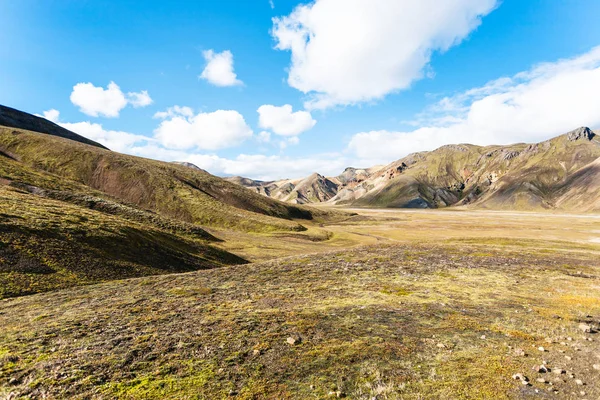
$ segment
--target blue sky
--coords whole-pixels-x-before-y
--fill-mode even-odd
[[[165,1],[36,0],[0,1],[0,104],[45,116],[114,150],[151,158],[191,161],[217,175],[241,175],[265,179],[301,177],[314,171],[335,175],[347,166],[368,166],[389,162],[414,151],[429,150],[447,143],[469,142],[482,145],[543,140],[582,125],[600,128],[600,34],[600,27],[590,16],[600,15],[600,2],[593,0],[503,0],[421,0],[320,0],[313,2],[275,0]]]

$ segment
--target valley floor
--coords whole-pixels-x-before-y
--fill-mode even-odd
[[[217,245],[254,263],[186,273],[122,280],[0,301],[0,398],[67,398],[308,399],[345,397],[354,399],[557,398],[599,399],[600,395],[600,335],[592,332],[600,323],[600,218],[596,216],[480,211],[400,211],[359,209],[354,216],[326,225],[312,224],[304,234],[255,235],[210,230],[225,241]]]

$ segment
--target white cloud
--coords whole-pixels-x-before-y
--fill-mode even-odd
[[[600,127],[600,112],[598,98],[600,91],[600,46],[578,57],[541,64],[511,77],[504,77],[451,97],[447,97],[428,108],[418,116],[419,129],[406,132],[377,131],[360,133],[353,136],[348,147],[358,157],[369,159],[376,163],[394,160],[414,151],[431,150],[445,144],[456,143],[469,143],[482,145],[540,141],[569,131],[583,125],[595,128]]]
[[[300,141],[298,137],[296,136],[292,136],[278,142],[279,147],[282,151],[288,147],[289,146],[298,145]]]
[[[257,140],[262,143],[269,143],[271,140],[271,133],[267,131],[261,131],[257,136]]]
[[[181,116],[191,118],[194,114],[192,108],[185,106],[181,107],[181,106],[176,105],[167,109],[166,111],[157,112],[154,114],[154,118],[159,119],[165,119],[170,117]]]
[[[138,92],[130,92],[125,95],[117,84],[111,81],[108,85],[106,89],[94,86],[92,83],[79,83],[74,86],[70,98],[71,102],[78,107],[81,112],[87,115],[95,117],[102,116],[111,118],[118,117],[121,110],[130,104],[136,108],[148,106],[153,102],[147,91]]]
[[[300,158],[295,158],[278,155],[269,156],[265,155],[253,155],[241,154],[234,158],[226,158],[213,154],[198,154],[193,151],[180,148],[175,146],[171,148],[165,147],[160,140],[126,132],[107,130],[103,128],[101,124],[86,122],[67,123],[59,121],[60,113],[53,109],[44,112],[42,116],[62,126],[83,136],[101,143],[112,150],[138,156],[167,161],[186,161],[191,162],[215,175],[224,176],[241,175],[255,179],[270,180],[279,179],[284,177],[297,178],[306,176],[313,172],[317,171],[325,174],[336,175],[346,167],[349,161],[339,153],[323,154]],[[181,114],[188,114],[189,107],[173,107],[165,111],[167,117],[181,118]],[[283,140],[289,144],[298,144],[298,137],[288,137]],[[198,114],[191,119],[202,115],[212,117],[220,112],[206,114]],[[257,137],[270,137],[269,132],[263,131]]]
[[[291,65],[288,78],[289,85],[309,95],[306,108],[324,108],[337,105],[346,105],[379,99],[391,92],[408,88],[412,82],[422,77],[433,51],[445,51],[462,40],[481,23],[481,17],[492,11],[497,4],[497,0],[429,0],[409,1],[387,0],[317,0],[307,5],[300,5],[288,16],[273,19],[272,34],[276,41],[276,49],[292,51]]]
[[[165,118],[154,132],[156,138],[164,147],[175,149],[190,149],[195,148],[205,150],[215,150],[239,145],[245,140],[251,137],[253,133],[241,114],[233,110],[219,110],[209,113],[200,113],[195,115],[189,113],[190,109],[182,106],[178,111],[173,107],[164,112],[156,115],[160,118]]]
[[[347,166],[348,160],[337,154],[321,154],[303,158],[283,157],[285,156],[249,155],[242,154],[233,159],[222,158],[215,155],[189,155],[181,160],[190,162],[216,175],[225,176],[231,176],[238,175],[261,180],[274,180],[284,178],[297,178],[304,177],[314,172],[318,172],[328,175],[337,175]]]
[[[153,102],[152,98],[149,96],[148,92],[144,90],[138,93],[134,92],[130,92],[127,94],[128,98],[128,102],[135,108],[145,107],[152,104]]]
[[[52,122],[57,123],[58,123],[59,119],[60,113],[58,110],[54,109],[50,109],[50,110],[45,111],[44,110],[43,115],[37,115],[44,118]]]
[[[237,75],[234,73],[233,60],[233,55],[228,49],[220,53],[216,53],[212,50],[203,51],[203,55],[207,63],[206,67],[199,77],[206,80],[212,84],[218,86],[228,86],[243,85],[242,81],[237,79]]]
[[[126,152],[134,145],[142,143],[146,143],[153,139],[143,136],[121,131],[107,130],[100,124],[87,121],[74,123],[62,122],[59,120],[60,114],[58,110],[52,109],[43,112],[43,117],[69,130],[87,138],[95,141],[105,146],[114,151],[121,152]]]
[[[314,127],[317,121],[313,119],[310,113],[306,111],[301,111],[293,112],[291,105],[287,104],[282,106],[264,105],[260,106],[257,111],[259,114],[259,126],[264,129],[270,129],[276,134],[286,136],[294,136],[299,134]]]

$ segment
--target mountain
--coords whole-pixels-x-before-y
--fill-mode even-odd
[[[268,233],[295,233],[307,229],[297,221],[327,217],[330,213],[283,203],[251,192],[199,169],[117,153],[80,140],[72,133],[61,136],[36,132],[14,127],[0,127],[0,298],[40,292],[107,280],[219,267],[225,265],[247,263],[245,259],[216,246],[221,240],[208,230],[214,228],[219,232],[258,233],[267,238]]]
[[[245,187],[257,193],[265,195],[265,196],[290,203],[299,204],[317,203],[327,201],[336,195],[338,184],[320,174],[314,173],[307,178],[296,180],[285,180],[270,182],[257,181],[241,177],[225,178],[229,181]]]
[[[106,147],[96,142],[79,135],[64,128],[46,119],[23,112],[6,106],[0,105],[0,126],[17,128],[60,137],[101,148],[106,149]]]
[[[550,209],[557,208],[576,211],[600,211],[600,202],[599,198],[600,176],[599,170],[600,142],[598,135],[585,126],[568,133],[537,144],[517,144],[505,146],[479,146],[464,144],[443,146],[433,151],[414,153],[385,166],[366,169],[347,168],[340,176],[327,178],[317,174],[298,180],[285,180],[250,186],[253,191],[285,201],[304,204],[318,202],[333,204],[370,207],[431,208],[453,206],[465,206],[498,209]]]
[[[173,161],[172,164],[174,164],[184,166],[190,168],[207,173],[209,173],[205,170],[200,168],[194,164],[189,162],[187,162]]]

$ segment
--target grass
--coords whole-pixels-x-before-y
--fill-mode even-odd
[[[407,244],[387,243],[182,274],[148,277],[2,301],[0,345],[14,361],[1,366],[0,385],[25,396],[130,398],[228,398],[325,398],[344,394],[347,398],[418,399],[426,392],[428,398],[523,398],[548,388],[536,382],[531,367],[546,360],[549,366],[565,367],[587,382],[585,389],[591,399],[600,394],[591,365],[600,343],[584,341],[576,329],[579,319],[588,315],[600,317],[600,304],[593,290],[599,278],[583,278],[566,272],[563,265],[586,265],[590,274],[600,275],[600,264],[593,254],[573,253],[557,247],[552,254],[527,253],[502,244],[488,248],[486,257],[474,254],[472,244]],[[561,398],[580,391],[572,379],[554,385]],[[510,378],[517,371],[529,376],[533,384],[527,388]],[[567,335],[575,338],[581,352],[558,344]],[[528,358],[513,355],[516,348],[527,349]],[[291,346],[285,339],[299,335],[301,343]],[[564,354],[572,355],[577,362],[566,365]],[[543,344],[549,351],[543,354],[535,349]]]

